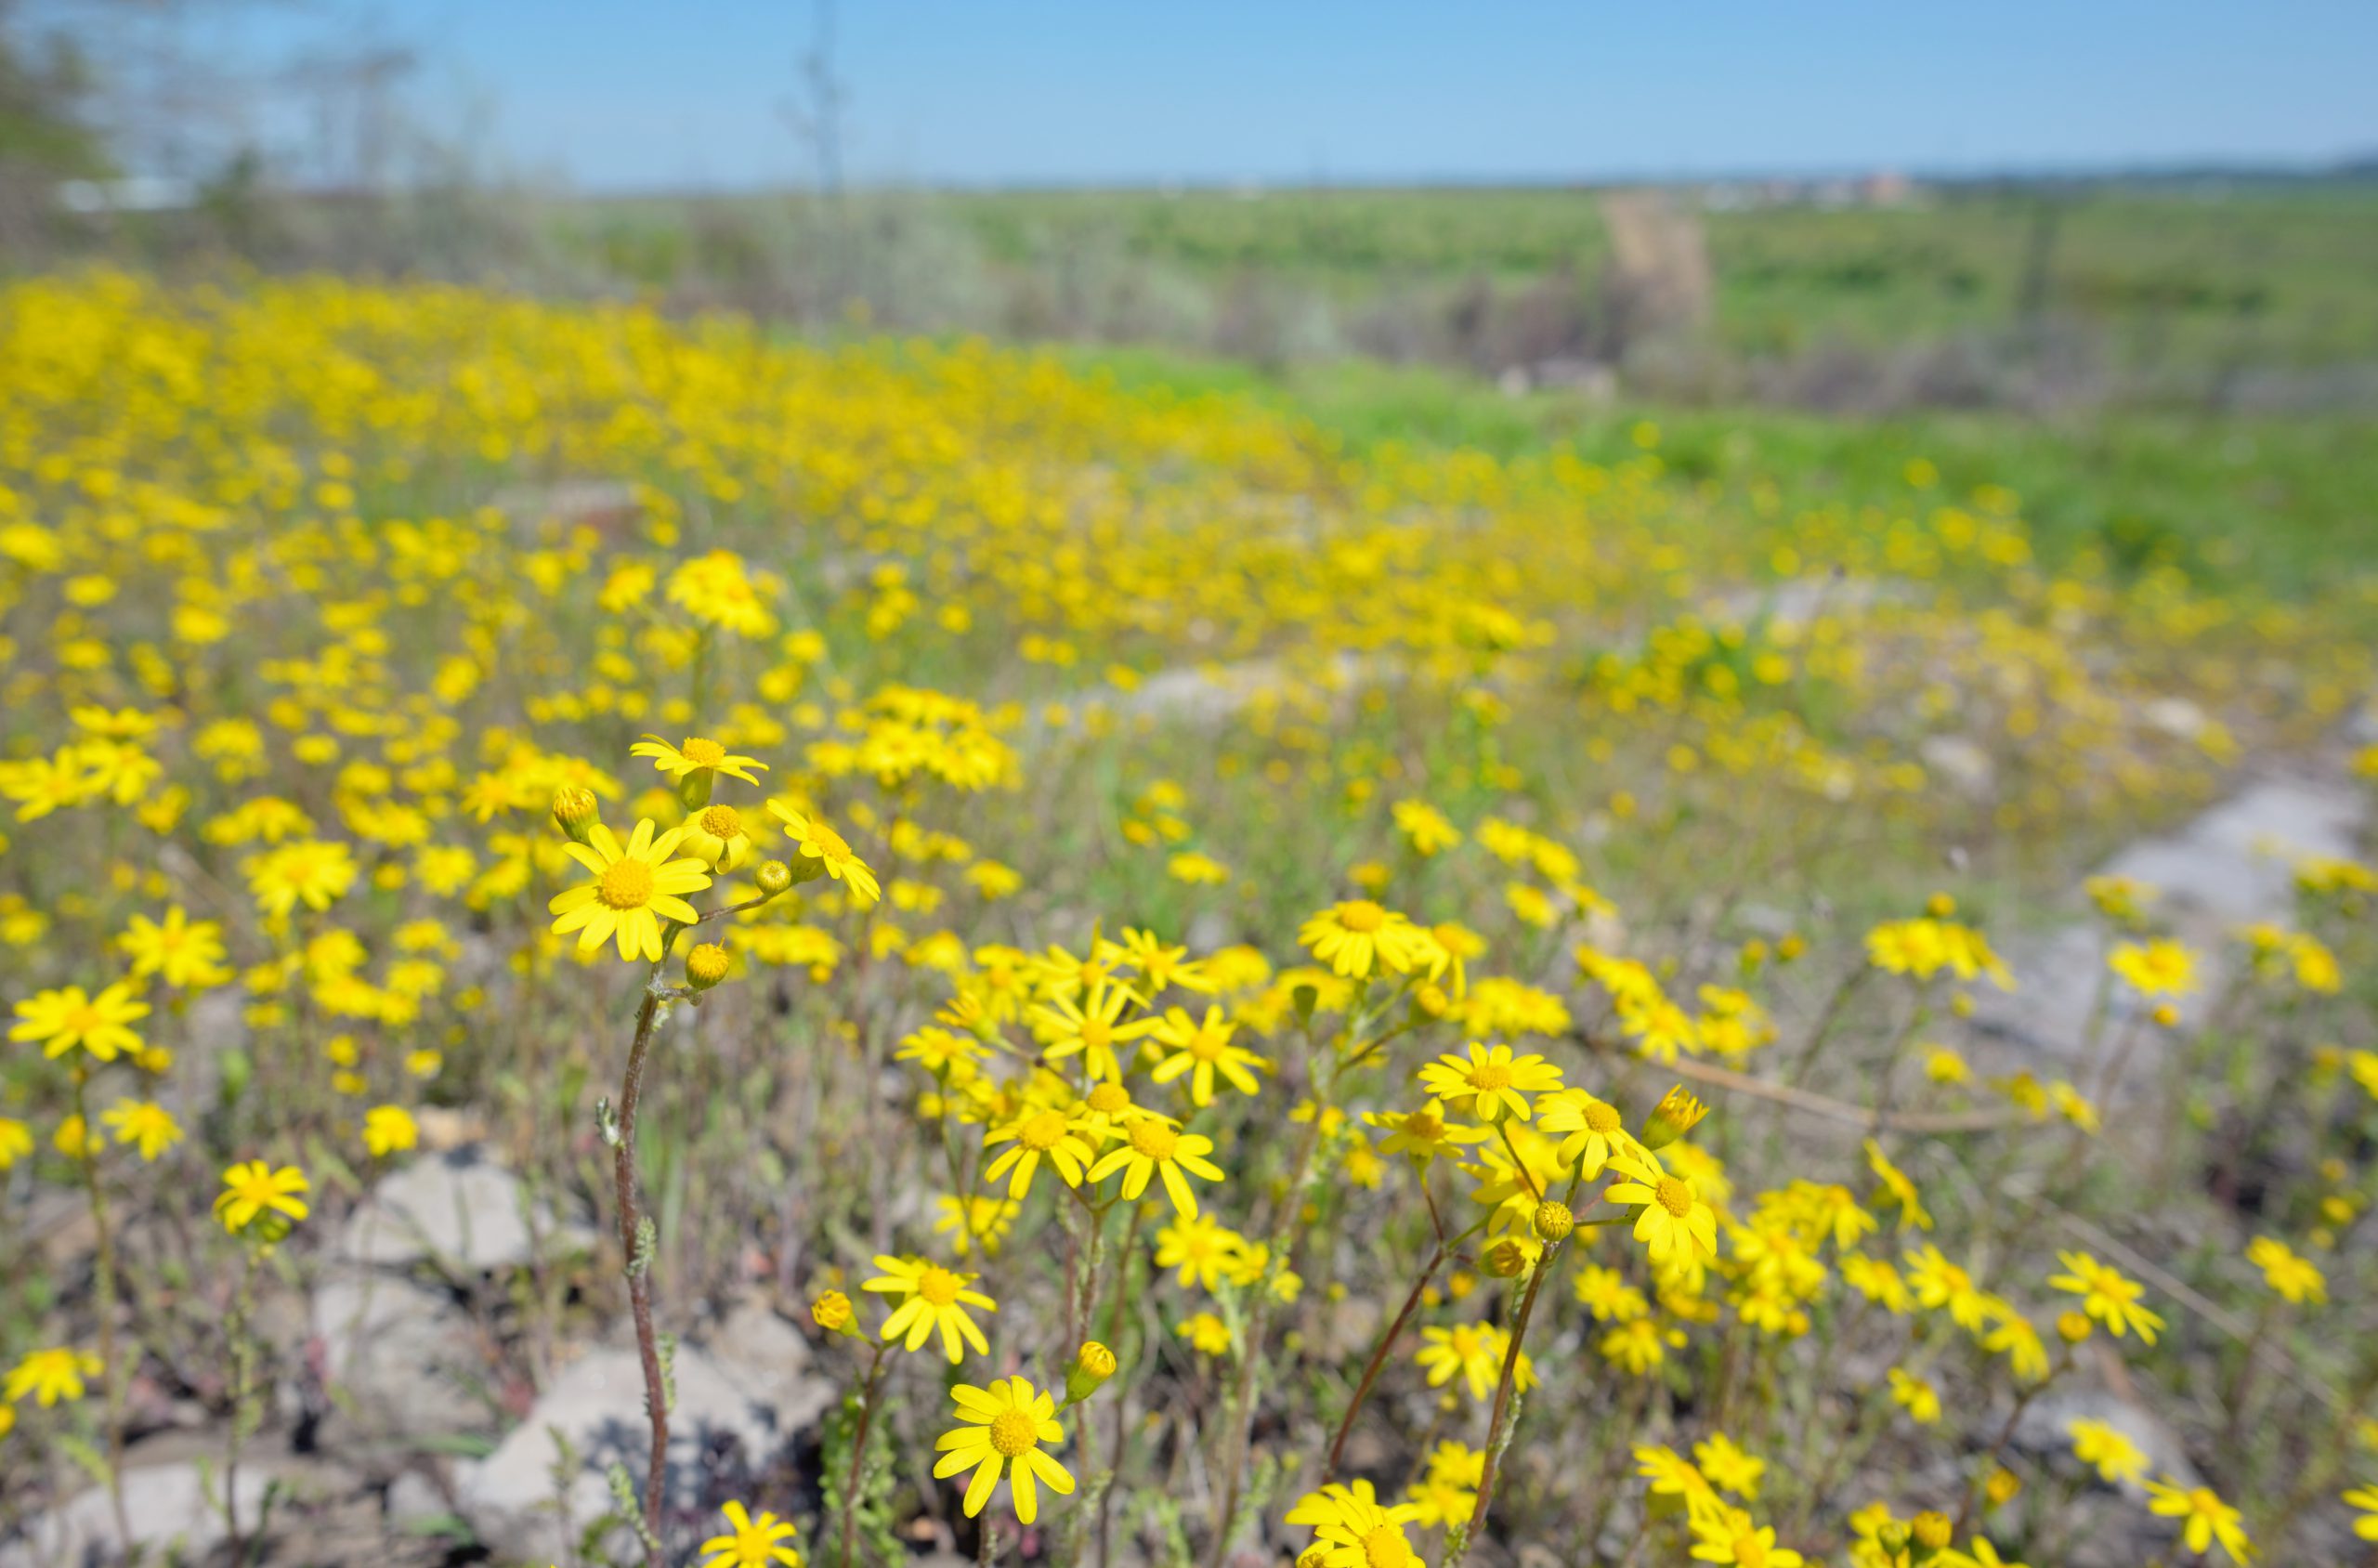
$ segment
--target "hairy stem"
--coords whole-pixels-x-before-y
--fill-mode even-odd
[[[879,1379],[888,1344],[877,1342],[863,1390],[852,1456],[845,1481],[841,1528],[841,1552],[838,1568],[853,1568],[855,1522],[863,1475],[864,1458],[875,1406]]]
[[[653,1321],[650,1285],[650,1258],[645,1254],[640,1236],[643,1222],[637,1200],[636,1121],[647,1054],[662,998],[657,980],[675,934],[672,928],[663,945],[663,960],[655,961],[647,977],[621,1092],[614,1166],[619,1233],[626,1261],[630,1300],[646,1392],[650,1441],[642,1535],[647,1568],[663,1568],[664,1558],[660,1542],[668,1449],[668,1400]]]

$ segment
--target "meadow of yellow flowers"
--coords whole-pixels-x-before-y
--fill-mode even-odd
[[[320,280],[183,288],[94,272],[0,288],[0,919],[10,1025],[0,1085],[0,1552],[254,1561],[505,1560],[884,1568],[913,1557],[1125,1564],[2116,1564],[2378,1559],[2375,874],[2354,856],[2258,843],[2279,904],[2227,923],[2101,863],[2287,758],[2359,813],[2378,768],[2346,736],[2372,686],[2366,591],[2283,604],[2167,570],[2037,558],[2015,493],[1947,494],[1916,464],[1901,508],[1849,508],[1777,477],[1744,490],[1669,474],[1648,423],[1627,463],[1365,448],[1248,402],[1137,390],[981,343],[801,344],[735,320]],[[461,1163],[517,1196],[465,1217],[530,1234],[489,1267],[419,1257],[380,1287],[453,1325],[474,1370],[439,1386],[435,1432],[374,1409],[322,1325],[404,1183]],[[716,1326],[756,1310],[825,1397],[764,1442],[707,1425]],[[552,1481],[540,1534],[504,1535],[479,1505],[516,1442]],[[569,1437],[561,1388],[594,1389],[602,1453]],[[153,1499],[167,1462],[189,1479],[172,1540]],[[2032,967],[2080,947],[2058,992]]]

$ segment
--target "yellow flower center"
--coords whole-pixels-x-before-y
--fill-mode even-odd
[[[1122,1085],[1109,1081],[1101,1081],[1089,1094],[1086,1103],[1091,1109],[1101,1114],[1112,1116],[1129,1107],[1130,1104],[1130,1092]]]
[[[1130,1143],[1135,1152],[1153,1160],[1166,1160],[1173,1156],[1180,1136],[1175,1130],[1155,1120],[1146,1120],[1132,1128],[1130,1134]]]
[[[1444,1125],[1441,1117],[1431,1111],[1421,1111],[1409,1115],[1405,1121],[1405,1130],[1409,1136],[1432,1141],[1443,1135]]]
[[[597,896],[600,902],[612,909],[628,910],[641,908],[650,901],[654,891],[654,878],[651,867],[643,861],[630,857],[618,860],[604,871],[597,887]]]
[[[1692,1187],[1683,1180],[1669,1176],[1662,1176],[1655,1188],[1657,1200],[1661,1207],[1675,1218],[1682,1219],[1689,1214],[1693,1205],[1694,1196]]]
[[[1606,1134],[1618,1130],[1623,1124],[1621,1117],[1615,1108],[1604,1103],[1593,1102],[1585,1108],[1584,1118],[1587,1128],[1593,1132]]]
[[[1088,1018],[1080,1025],[1079,1037],[1086,1052],[1094,1052],[1110,1050],[1113,1042],[1113,1033],[1111,1026],[1096,1018]]]
[[[712,739],[690,737],[680,749],[681,755],[698,767],[715,768],[726,756],[724,747]]]
[[[86,1035],[103,1026],[106,1021],[97,1008],[87,1005],[71,1007],[62,1013],[60,1019],[61,1032],[78,1035]]]
[[[1368,900],[1357,900],[1341,905],[1338,914],[1338,923],[1346,931],[1358,934],[1376,933],[1385,923],[1386,912],[1378,903]]]
[[[1008,1409],[996,1416],[988,1425],[988,1440],[995,1451],[1005,1457],[1013,1458],[1037,1446],[1037,1423],[1031,1416],[1021,1410]]]
[[[1405,1568],[1410,1558],[1409,1545],[1401,1528],[1393,1524],[1385,1524],[1373,1529],[1362,1536],[1362,1546],[1367,1568]]]
[[[947,1307],[954,1301],[963,1284],[956,1274],[938,1266],[929,1266],[918,1279],[917,1292],[926,1302],[936,1308]]]
[[[1193,1058],[1200,1062],[1212,1063],[1221,1059],[1227,1045],[1227,1037],[1222,1030],[1201,1027],[1194,1033],[1184,1048]]]
[[[714,804],[704,810],[698,820],[700,830],[713,838],[731,839],[742,833],[739,813],[731,805]]]
[[[1768,1551],[1763,1543],[1755,1535],[1745,1533],[1737,1535],[1731,1544],[1733,1560],[1739,1568],[1766,1568],[1768,1561]]]
[[[846,841],[836,831],[820,824],[812,824],[809,843],[816,843],[817,858],[831,864],[839,865],[848,862],[853,856]]]
[[[1044,1110],[1027,1119],[1019,1131],[1019,1142],[1028,1150],[1044,1152],[1053,1147],[1063,1137],[1066,1130],[1065,1120],[1058,1112]]]
[[[1491,1092],[1509,1089],[1512,1081],[1512,1069],[1504,1063],[1488,1062],[1473,1064],[1469,1074],[1469,1080],[1473,1088],[1481,1091]]]

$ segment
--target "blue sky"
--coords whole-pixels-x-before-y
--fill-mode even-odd
[[[1342,4],[1323,0],[1148,6],[1116,0],[842,0],[838,13],[848,166],[858,178],[966,183],[1601,178],[1900,167],[1933,171],[2103,166],[2193,159],[2319,160],[2378,149],[2378,3],[1992,0],[1979,4],[1707,1],[1698,4]],[[809,177],[811,157],[779,115],[814,29],[810,0],[375,0],[238,12],[197,41],[226,58],[259,59],[359,34],[412,46],[425,59],[414,103],[457,127],[490,160],[589,189],[757,186]]]

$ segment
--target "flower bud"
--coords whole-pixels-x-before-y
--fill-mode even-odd
[[[1947,1516],[1937,1511],[1928,1510],[1917,1514],[1911,1522],[1911,1536],[1921,1561],[1948,1548],[1953,1539],[1953,1523]]]
[[[1657,1149],[1672,1143],[1689,1132],[1705,1117],[1708,1107],[1679,1085],[1671,1089],[1653,1109],[1647,1120],[1640,1141],[1647,1149]]]
[[[726,978],[729,965],[729,955],[725,947],[716,944],[705,943],[695,946],[688,951],[685,962],[686,978],[689,987],[697,992],[707,991]]]
[[[2092,1323],[2084,1314],[2076,1311],[2068,1311],[2059,1314],[2056,1323],[2057,1332],[2069,1344],[2077,1345],[2088,1339],[2095,1330]]]
[[[696,767],[683,775],[677,781],[677,791],[680,802],[688,813],[699,812],[710,803],[716,773],[710,767]]]
[[[1443,1019],[1450,1010],[1451,1001],[1443,987],[1433,982],[1426,982],[1415,987],[1411,996],[1412,1006],[1418,1014],[1431,1019]]]
[[[1487,1273],[1497,1278],[1514,1278],[1524,1272],[1532,1261],[1532,1248],[1515,1237],[1506,1237],[1487,1249],[1482,1261]]]
[[[1114,1353],[1101,1342],[1084,1341],[1065,1377],[1066,1404],[1077,1404],[1087,1398],[1116,1373],[1117,1364]]]
[[[1547,1199],[1538,1204],[1533,1217],[1533,1227],[1537,1236],[1547,1242],[1560,1242],[1571,1234],[1574,1224],[1574,1215],[1568,1206],[1556,1200]]]
[[[2019,1494],[2022,1487],[2021,1478],[2009,1470],[2002,1466],[1993,1470],[1984,1483],[1984,1494],[1993,1506],[2003,1506]]]
[[[552,805],[552,820],[557,830],[575,842],[585,843],[589,830],[599,819],[599,804],[591,791],[580,786],[565,786],[555,792]]]
[[[761,893],[772,897],[788,891],[793,884],[792,869],[782,860],[771,859],[760,863],[752,875]]]
[[[814,1322],[828,1332],[856,1336],[852,1304],[845,1294],[837,1290],[829,1290],[818,1296],[812,1303],[811,1313]]]

